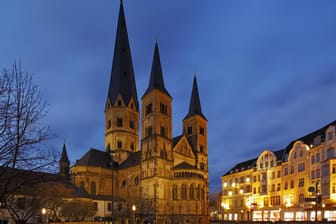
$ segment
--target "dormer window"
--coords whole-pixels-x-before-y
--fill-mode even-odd
[[[121,100],[118,100],[117,104],[118,106],[122,106]]]

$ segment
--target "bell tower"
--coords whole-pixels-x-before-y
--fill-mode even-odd
[[[157,223],[163,223],[164,216],[167,215],[167,211],[171,198],[171,191],[170,187],[172,175],[171,170],[173,166],[172,139],[172,98],[164,86],[161,64],[160,60],[158,44],[156,42],[155,46],[149,86],[148,87],[142,98],[142,129],[141,148],[142,152],[141,159],[141,168],[143,175],[141,180],[143,192],[143,199],[153,201],[146,206],[151,210],[154,211]]]
[[[111,153],[114,152],[114,160],[120,162],[121,162],[127,159],[130,153],[139,151],[138,144],[139,138],[138,134],[139,124],[139,109],[137,92],[131,55],[124,11],[122,2],[121,0],[118,20],[115,43],[111,74],[109,88],[105,108],[105,145],[106,151]]]
[[[207,130],[207,120],[205,116],[204,116],[202,112],[198,89],[197,80],[195,75],[194,77],[192,91],[190,101],[189,109],[188,113],[183,120],[183,127],[184,133],[187,137],[189,141],[192,145],[194,152],[197,158],[196,164],[198,168],[207,172],[208,170],[208,153]]]

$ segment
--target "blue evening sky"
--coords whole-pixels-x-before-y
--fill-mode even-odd
[[[286,0],[232,1],[218,0],[171,0],[167,1],[147,0],[123,0],[139,97],[143,95],[148,83],[155,40],[158,39],[162,65],[166,87],[173,97],[173,115],[174,137],[182,133],[182,120],[188,109],[194,72],[197,76],[203,113],[208,118],[210,190],[220,189],[220,177],[237,163],[256,157],[265,149],[276,150],[286,146],[289,142],[318,128],[336,119],[336,105],[334,101],[336,94],[336,1]],[[44,122],[49,124],[58,137],[46,146],[60,151],[65,141],[72,164],[91,147],[104,149],[104,108],[110,75],[119,5],[119,0],[25,0],[1,0],[0,5],[0,68],[10,68],[15,60],[21,60],[23,70],[32,74],[49,104],[49,112]]]

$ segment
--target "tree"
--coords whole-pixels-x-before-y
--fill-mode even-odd
[[[77,221],[82,222],[89,218],[92,218],[95,212],[93,207],[93,203],[90,201],[79,200],[77,199],[78,200],[66,201],[62,208],[61,213],[62,218],[69,221]]]
[[[15,63],[11,69],[3,69],[0,75],[0,202],[4,203],[25,185],[32,185],[41,181],[38,175],[29,176],[26,171],[45,171],[53,166],[56,161],[55,153],[44,149],[42,144],[54,137],[49,126],[41,124],[43,119],[47,113],[47,104],[39,90],[37,85],[33,82],[32,75],[25,73],[21,70],[21,63]]]

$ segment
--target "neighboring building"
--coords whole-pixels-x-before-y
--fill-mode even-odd
[[[121,1],[118,21],[110,83],[105,108],[105,150],[90,149],[83,157],[78,160],[71,169],[71,178],[76,185],[84,188],[93,199],[96,211],[96,216],[111,217],[118,222],[125,223],[136,219],[137,223],[161,223],[165,224],[184,223],[209,223],[208,204],[208,159],[207,120],[202,112],[196,77],[194,77],[190,102],[189,110],[183,121],[183,133],[179,136],[173,138],[172,115],[172,98],[164,84],[163,74],[161,66],[158,43],[155,44],[151,73],[148,87],[141,99],[142,111],[139,111],[139,104],[123,6]],[[141,137],[139,135],[139,128],[141,128]],[[141,118],[141,127],[139,125]]]
[[[223,219],[230,220],[279,221],[277,220],[292,221],[315,220],[315,216],[319,220],[325,219],[336,222],[336,120],[324,127],[293,141],[285,148],[277,151],[265,150],[256,158],[237,164],[224,175],[222,177],[222,199],[221,206]]]
[[[6,200],[0,202],[0,223],[8,224],[17,223],[41,223],[63,221],[91,221],[94,216],[93,202],[91,196],[82,188],[78,187],[72,183],[62,168],[63,159],[67,158],[66,151],[64,145],[63,150],[62,158],[60,162],[60,172],[57,174],[47,173],[35,171],[16,169],[5,167],[0,168],[1,177],[0,186],[1,195],[5,194]]]

